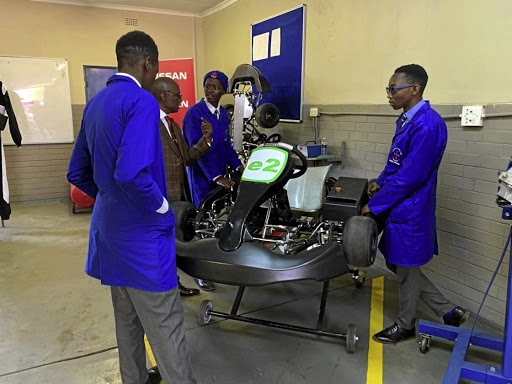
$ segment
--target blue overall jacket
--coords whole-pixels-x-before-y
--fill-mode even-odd
[[[229,130],[229,118],[227,112],[224,107],[219,107],[220,116],[218,120],[210,111],[204,100],[204,98],[188,110],[183,120],[182,126],[184,135],[189,147],[196,145],[203,136],[201,128],[201,117],[207,121],[212,125],[212,144],[210,150],[203,155],[196,163],[189,167],[189,178],[193,203],[198,207],[204,197],[218,185],[212,180],[220,175],[225,175],[227,165],[236,170],[242,164],[232,146]]]
[[[408,122],[401,127],[398,123],[385,168],[376,182],[382,187],[369,202],[369,206],[373,213],[386,215],[384,232],[378,247],[388,262],[396,265],[411,266],[425,265],[437,252],[436,219],[435,215],[436,201],[437,174],[447,142],[447,127],[441,116],[426,102]]]
[[[155,212],[160,208],[167,193],[167,187],[159,129],[159,107],[154,97],[126,76],[114,75],[107,81],[107,86],[92,99],[85,108],[81,127],[72,154],[68,170],[68,180],[96,200],[91,220],[88,252],[85,271],[89,275],[100,280],[105,285],[128,287],[154,292],[167,291],[177,286],[174,235],[174,217],[172,211],[162,214]]]

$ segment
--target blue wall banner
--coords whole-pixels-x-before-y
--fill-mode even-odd
[[[282,121],[300,122],[302,118],[304,67],[305,19],[306,5],[299,7],[262,21],[252,24],[251,29],[252,65],[259,69],[269,82],[272,89],[272,94],[264,93],[261,103],[273,103],[279,108]]]

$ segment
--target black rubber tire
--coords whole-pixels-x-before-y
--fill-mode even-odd
[[[205,300],[201,302],[199,311],[198,316],[198,321],[200,325],[208,324],[211,320],[211,316],[208,312],[213,309],[213,304],[210,300]]]
[[[354,324],[349,324],[347,328],[346,345],[346,351],[351,354],[355,352],[357,340],[358,340],[356,333],[356,325]]]
[[[274,128],[278,124],[280,117],[280,113],[278,107],[271,103],[266,103],[257,107],[255,114],[256,120],[259,126],[263,128]]]
[[[228,114],[229,118],[230,123],[231,122],[233,118],[234,112],[234,105],[232,104],[224,104],[226,105],[222,105],[226,110]]]
[[[169,204],[174,214],[175,218],[175,236],[177,240],[188,242],[192,240],[195,236],[194,219],[197,213],[196,207],[192,203],[184,201],[176,201]]]
[[[343,249],[347,262],[354,267],[364,268],[372,265],[375,259],[377,252],[378,231],[377,224],[374,219],[364,216],[351,216],[345,224],[343,232]]]

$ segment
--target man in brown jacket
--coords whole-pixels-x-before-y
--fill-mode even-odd
[[[182,98],[179,86],[174,80],[164,77],[160,77],[154,81],[151,92],[158,102],[160,107],[160,122],[159,126],[164,158],[166,173],[168,192],[168,202],[179,201],[187,201],[191,202],[190,190],[187,177],[186,166],[190,165],[196,162],[211,147],[212,128],[211,124],[204,122],[202,126],[203,136],[196,145],[191,148],[186,143],[179,125],[168,116],[168,114],[178,112]],[[189,296],[196,295],[200,293],[199,289],[193,288],[185,288],[177,278],[181,296]],[[159,383],[161,379],[157,366],[149,370],[149,379],[148,383]]]
[[[210,148],[212,129],[211,124],[205,122],[202,128],[204,136],[198,143],[191,148],[187,145],[180,128],[178,124],[169,117],[168,114],[178,112],[181,101],[181,97],[179,85],[172,79],[165,77],[159,77],[153,84],[151,92],[158,102],[160,107],[160,126],[159,126],[165,165],[168,190],[168,199],[169,203],[176,201],[191,201],[190,191],[186,169],[186,166],[193,164]],[[199,294],[199,289],[187,288],[179,283],[180,292],[182,296],[189,296]]]
[[[169,203],[178,200],[191,202],[190,191],[186,170],[186,167],[194,163],[209,149],[211,140],[212,129],[211,124],[204,122],[202,128],[204,136],[198,143],[191,148],[189,148],[177,123],[167,116],[170,113],[174,113],[178,112],[181,101],[181,97],[179,85],[172,79],[165,77],[161,77],[155,80],[152,89],[152,93],[159,103],[160,109],[160,132],[163,149],[168,188],[168,199]]]

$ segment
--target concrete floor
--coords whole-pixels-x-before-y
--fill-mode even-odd
[[[87,384],[121,384],[119,373],[109,289],[83,273],[90,214],[72,215],[70,201],[32,204],[14,204],[12,217],[0,231],[0,374],[0,384],[54,383]],[[358,384],[367,382],[370,304],[373,278],[386,272],[374,267],[368,271],[370,278],[361,289],[356,289],[348,275],[332,280],[324,328],[337,332],[345,332],[347,324],[356,323],[359,340],[355,354],[347,354],[344,341],[224,320],[200,326],[197,321],[197,311],[202,300],[211,299],[216,310],[229,312],[236,293],[236,287],[217,285],[216,291],[184,299],[186,334],[195,375],[201,384],[262,383],[331,383]],[[311,327],[315,327],[322,283],[307,281],[247,289],[240,312],[256,317]],[[422,355],[414,341],[384,346],[382,383],[440,383],[450,356],[452,344],[436,338],[429,353]],[[385,275],[384,326],[392,324],[396,312],[397,286],[392,277]],[[499,365],[502,359],[498,354],[472,350],[470,361]],[[500,335],[500,328],[478,323],[477,330]],[[420,307],[420,318],[437,321],[428,309]],[[183,285],[194,286],[191,278],[181,273]],[[473,324],[471,317],[466,326]]]

